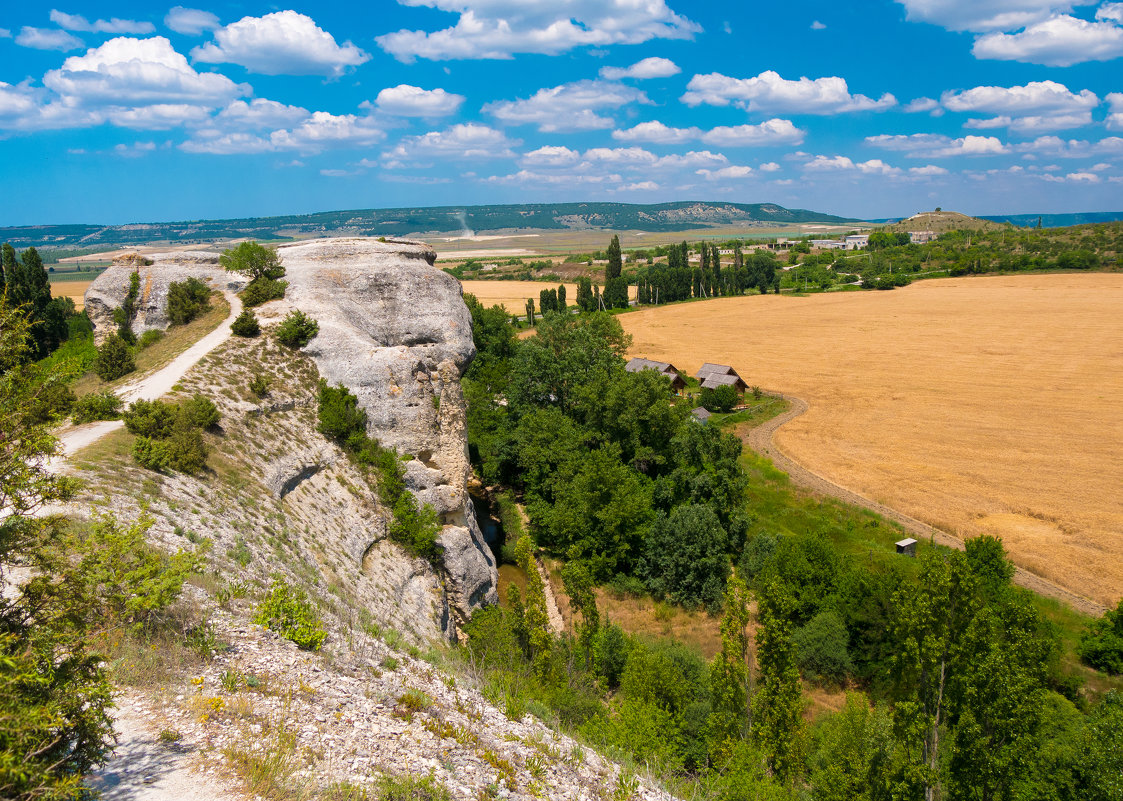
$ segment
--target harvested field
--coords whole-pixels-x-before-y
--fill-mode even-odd
[[[84,307],[84,294],[93,281],[52,281],[51,286],[51,292],[53,297],[71,297],[77,309],[80,310]]]
[[[478,300],[486,306],[501,304],[510,312],[521,315],[525,313],[525,303],[528,298],[534,298],[537,313],[540,293],[544,289],[556,289],[559,283],[532,281],[462,281],[463,291],[475,295]],[[567,304],[572,305],[576,302],[577,286],[573,283],[565,283],[567,296]],[[636,295],[636,287],[632,286],[630,290],[630,297],[634,299]]]
[[[984,533],[1002,536],[1016,564],[1102,604],[1114,604],[1123,592],[1123,495],[1119,491],[1123,427],[1123,274],[1066,275],[961,278],[922,282],[890,292],[840,293],[797,298],[769,296],[720,299],[640,311],[619,318],[634,338],[632,354],[667,360],[691,372],[705,361],[731,363],[749,383],[801,397],[811,409],[777,431],[775,443],[802,466],[842,486],[961,537]]]

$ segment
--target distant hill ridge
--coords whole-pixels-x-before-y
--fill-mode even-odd
[[[744,204],[725,202],[683,201],[649,205],[599,202],[395,208],[339,211],[269,217],[186,221],[105,226],[86,224],[31,226],[0,228],[0,239],[19,247],[67,247],[116,246],[158,241],[180,244],[234,238],[277,239],[313,236],[384,236],[527,229],[566,230],[595,229],[633,230],[657,232],[725,225],[821,222],[842,224],[859,221],[802,209],[789,209],[772,203]]]

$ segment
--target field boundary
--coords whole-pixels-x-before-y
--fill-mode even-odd
[[[773,441],[774,434],[780,427],[808,411],[809,403],[797,397],[776,392],[766,393],[788,401],[791,407],[787,412],[772,418],[749,430],[743,436],[743,441],[755,452],[770,459],[777,468],[787,473],[793,483],[814,493],[830,497],[870,510],[898,524],[915,537],[927,539],[944,546],[964,550],[963,541],[953,535],[844,487],[802,466],[778,448]],[[1041,595],[1062,601],[1083,613],[1095,617],[1102,616],[1107,608],[1021,567],[1015,566],[1014,583]]]

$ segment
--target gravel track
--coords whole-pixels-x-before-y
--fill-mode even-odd
[[[777,468],[788,474],[792,482],[817,494],[835,498],[847,503],[868,509],[900,525],[914,537],[962,550],[964,546],[963,541],[948,533],[882,504],[878,503],[833,482],[805,468],[783,453],[773,442],[773,435],[780,427],[806,412],[810,408],[805,401],[795,396],[773,393],[790,404],[790,410],[743,433],[743,441],[755,452],[770,459]],[[1098,617],[1106,611],[1105,607],[1020,567],[1016,567],[1014,578],[1016,584],[1044,596],[1055,598],[1086,614]]]

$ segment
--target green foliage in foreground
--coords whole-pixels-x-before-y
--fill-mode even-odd
[[[269,593],[259,605],[253,621],[279,633],[305,650],[319,650],[327,635],[314,604],[307,597],[303,590],[289,586],[283,582],[275,580]]]
[[[119,418],[122,400],[112,392],[105,391],[92,393],[77,398],[72,408],[73,422],[77,424],[103,420],[114,420]]]
[[[257,278],[250,282],[240,294],[243,303],[246,308],[256,307],[269,301],[284,298],[288,285],[286,281],[266,278]]]
[[[321,379],[319,393],[319,431],[342,447],[354,462],[371,473],[381,501],[393,513],[387,536],[411,553],[435,563],[441,556],[436,540],[441,528],[436,513],[428,503],[420,507],[405,483],[405,475],[401,458],[394,449],[385,448],[366,433],[367,413],[358,406],[358,400],[342,383],[334,388]]]
[[[62,519],[37,514],[44,505],[71,499],[77,487],[72,479],[49,472],[45,461],[57,453],[57,443],[45,424],[28,420],[22,409],[39,389],[19,366],[26,355],[28,318],[0,301],[0,431],[4,432],[0,480],[0,577],[7,587],[0,603],[0,797],[17,801],[59,801],[81,797],[84,774],[107,758],[112,745],[111,689],[102,658],[96,654],[91,641],[100,633],[117,630],[145,631],[157,626],[179,594],[185,577],[198,566],[197,556],[181,553],[169,557],[145,543],[146,521],[124,526],[110,516],[99,517],[86,529],[69,527]],[[30,568],[31,579],[19,578],[9,572],[14,564]]]

